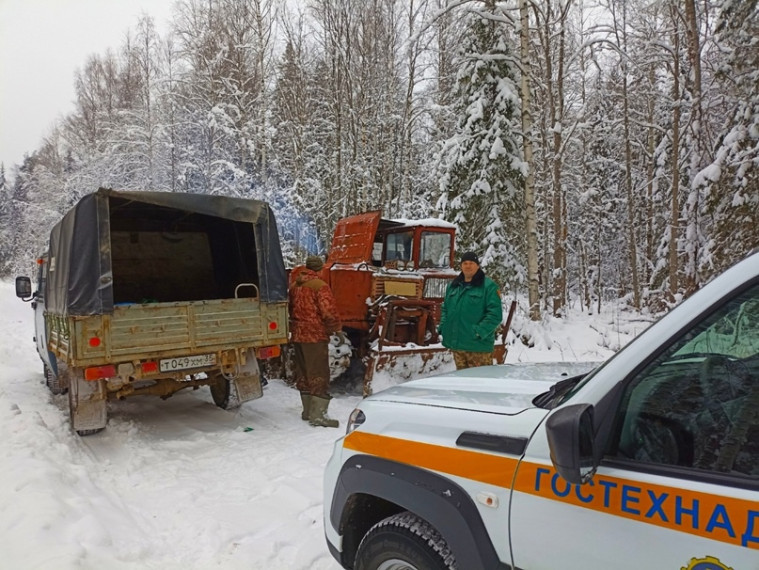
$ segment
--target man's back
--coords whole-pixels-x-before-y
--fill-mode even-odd
[[[320,279],[314,271],[307,269],[302,269],[298,274],[290,290],[290,310],[292,341],[297,342],[326,342],[329,338],[329,333],[340,329],[340,323],[334,298],[327,283]]]

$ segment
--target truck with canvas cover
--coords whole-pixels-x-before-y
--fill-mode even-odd
[[[455,226],[440,219],[394,220],[383,218],[380,211],[372,211],[341,219],[336,226],[328,256],[320,277],[331,286],[343,324],[353,348],[353,369],[363,370],[363,392],[368,396],[374,389],[430,374],[452,365],[452,355],[441,344],[436,329],[446,288],[458,274],[454,267]],[[505,359],[504,336],[509,327],[508,322],[499,332],[494,357],[499,364]]]
[[[263,395],[258,361],[278,356],[281,345],[287,342],[287,280],[275,219],[269,206],[261,201],[218,196],[161,192],[132,192],[103,189],[83,197],[51,230],[48,251],[40,257],[35,292],[28,277],[16,278],[16,295],[32,302],[35,312],[36,346],[42,360],[47,384],[54,393],[68,393],[72,427],[82,435],[99,431],[107,424],[107,401],[147,394],[168,398],[181,389],[209,386],[214,403],[226,410]]]

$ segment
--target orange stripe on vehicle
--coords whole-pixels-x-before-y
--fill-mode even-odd
[[[590,483],[581,486],[570,484],[560,477],[551,465],[523,461],[513,479],[519,461],[515,458],[367,433],[357,430],[346,436],[343,446],[347,449],[508,489],[513,481],[515,491],[656,526],[753,549],[759,549],[759,501],[740,499],[596,474]]]
[[[584,508],[719,541],[759,549],[759,537],[746,541],[744,534],[748,530],[752,534],[759,534],[759,502],[739,499],[673,487],[595,474],[590,483],[581,486],[570,484],[561,478],[551,466],[524,462],[519,467],[513,490]]]
[[[496,486],[509,488],[517,463],[517,459],[460,449],[355,431],[345,437],[344,444],[345,448],[395,461],[457,476]]]

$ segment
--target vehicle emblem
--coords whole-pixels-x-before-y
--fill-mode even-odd
[[[703,558],[693,558],[686,567],[682,567],[681,570],[733,570],[732,568],[725,565],[718,559],[711,556],[707,556]]]

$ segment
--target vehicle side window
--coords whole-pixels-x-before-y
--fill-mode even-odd
[[[390,261],[397,260],[402,260],[407,261],[411,258],[413,238],[413,232],[405,232],[401,233],[396,233],[388,234],[386,244],[386,260]]]
[[[420,267],[427,268],[449,267],[450,263],[451,241],[451,235],[447,233],[435,232],[428,231],[421,234],[420,253],[419,259],[420,263]]]
[[[615,458],[650,464],[678,466],[701,471],[727,473],[759,480],[759,284],[730,300],[679,338],[654,362],[646,368],[629,384],[623,397],[617,430],[609,455]]]
[[[373,266],[380,267],[382,263],[382,257],[383,243],[380,241],[376,241],[373,243],[372,254],[372,262]]]
[[[36,289],[37,299],[41,300],[45,297],[46,275],[46,269],[47,263],[46,262],[42,263],[38,263],[37,287]]]

